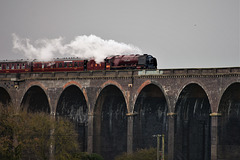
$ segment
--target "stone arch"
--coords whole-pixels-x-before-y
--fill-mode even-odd
[[[29,112],[45,112],[50,113],[51,108],[50,107],[49,100],[50,100],[47,94],[46,93],[46,89],[42,84],[38,83],[37,83],[38,85],[32,83],[30,84],[29,84],[25,90],[24,94],[21,101],[21,107],[22,109],[26,109]]]
[[[179,97],[182,92],[186,87],[190,85],[195,84],[202,88],[202,91],[203,89],[206,94],[207,95],[208,95],[206,91],[207,91],[206,87],[204,86],[205,85],[200,82],[196,81],[188,81],[182,85],[178,90],[177,94],[178,96]]]
[[[134,113],[133,122],[133,150],[148,148],[153,147],[157,147],[156,139],[151,136],[153,135],[159,134],[163,134],[167,135],[167,116],[168,108],[167,101],[165,95],[163,91],[158,85],[153,82],[149,81],[146,81],[138,88],[137,93],[137,97],[134,104],[134,110],[133,115]],[[167,138],[165,142],[166,147],[164,148],[167,148]]]
[[[165,91],[164,90],[162,86],[157,83],[156,83],[153,81],[147,80],[141,84],[138,88],[136,93],[133,98],[133,106],[135,106],[136,101],[139,95],[144,88],[149,85],[152,84],[158,87],[161,91],[166,99],[167,103],[167,107],[171,106],[168,104],[170,104],[169,101],[168,96],[167,96]],[[134,111],[134,107],[132,107],[133,112]],[[168,109],[169,111],[169,108]]]
[[[88,113],[88,109],[86,97],[86,93],[85,91],[85,96],[83,90],[82,91],[81,87],[82,86],[77,83],[68,82],[68,83],[64,85],[63,90],[60,96],[59,96],[57,105],[56,110],[56,116],[57,118],[64,117],[70,120],[74,123],[76,131],[77,131],[78,135],[77,134],[81,152],[82,151],[86,151],[87,149],[87,129]]]
[[[128,111],[130,110],[129,105],[129,96],[130,98],[129,92],[124,90],[122,86],[122,85],[117,82],[112,80],[109,80],[105,82],[100,86],[100,89],[98,93],[97,94],[97,98],[98,98],[100,94],[103,89],[110,85],[112,85],[118,88],[121,92],[124,97],[127,107]],[[95,105],[96,107],[96,104]],[[95,111],[95,108],[94,109]]]
[[[40,88],[44,91],[45,95],[47,95],[48,102],[50,102],[50,99],[47,93],[47,87],[45,85],[38,81],[35,81],[28,83],[24,89],[24,91],[22,93],[20,101],[20,103],[21,101],[20,106],[23,107],[22,105],[24,97],[29,89],[34,86],[38,86]],[[51,105],[50,108],[51,110]],[[50,106],[50,103],[49,104]]]
[[[240,159],[239,151],[240,149],[240,133],[239,135],[240,129],[240,82],[233,82],[227,86],[222,95],[219,103],[218,112],[222,115],[218,117],[218,143],[219,141],[218,148],[218,158],[229,159]]]
[[[175,154],[174,152],[175,159],[181,159],[192,160],[190,159],[199,160],[210,160],[211,151],[210,128],[211,124],[210,117],[211,109],[209,100],[207,94],[203,88],[203,87],[196,83],[190,83],[186,85],[185,84],[179,95],[175,108],[175,112],[178,116],[175,116],[175,133],[174,137],[175,141],[174,145],[175,147]]]
[[[101,91],[96,95],[98,95],[95,106],[94,111],[94,116],[93,125],[94,129],[93,136],[93,151],[100,154],[107,160],[112,160],[117,155],[123,152],[126,152],[127,146],[127,116],[126,118],[127,110],[127,106],[125,97],[121,86],[116,86],[115,83],[108,81],[101,86]]]
[[[80,89],[83,94],[87,104],[88,110],[90,110],[89,102],[86,89],[79,83],[75,81],[71,81],[67,82],[63,87],[63,91],[64,90],[68,87],[72,85],[74,85],[78,87]],[[59,95],[59,98],[58,96],[57,100],[58,102],[61,95]]]
[[[4,106],[9,104],[10,102],[11,104],[12,99],[9,93],[5,88],[1,87],[0,88],[0,104],[2,104]]]
[[[221,92],[219,94],[219,98],[220,96],[218,103],[217,102],[218,106],[216,107],[218,107],[216,111],[218,113],[220,113],[220,109],[219,109],[221,101],[223,98],[223,97],[227,90],[229,90],[230,87],[236,85],[240,83],[240,81],[239,81],[232,80],[228,82],[222,87],[221,88]]]
[[[208,90],[206,86],[204,85],[206,84],[201,82],[203,81],[194,80],[196,81],[188,81],[182,85],[182,86],[178,88],[177,93],[177,101],[178,99],[180,96],[180,95],[184,89],[188,86],[192,84],[195,84],[202,88],[202,89],[206,94],[211,106],[211,110],[213,110],[212,107],[210,100],[211,102],[211,95],[210,95]],[[176,103],[175,106],[176,108]],[[175,108],[174,109],[175,111]]]
[[[30,88],[33,86],[37,86],[41,88],[45,93],[47,96],[47,87],[44,87],[46,86],[41,83],[37,81],[32,82],[28,83],[24,90],[24,95],[29,89]]]

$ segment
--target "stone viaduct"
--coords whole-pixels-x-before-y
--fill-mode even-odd
[[[78,132],[80,139],[80,143],[83,151],[101,153],[106,160],[110,160],[117,155],[126,152],[130,153],[139,148],[143,148],[156,147],[156,140],[151,136],[155,134],[164,134],[165,138],[166,152],[169,160],[177,159],[200,160],[240,159],[240,114],[240,68],[204,68],[202,69],[177,69],[143,70],[97,71],[75,72],[28,73],[12,73],[0,74],[0,99],[2,103],[6,103],[10,101],[13,105],[19,108],[24,108],[31,112],[36,112],[43,111],[55,116],[64,116],[74,120],[78,128]]]

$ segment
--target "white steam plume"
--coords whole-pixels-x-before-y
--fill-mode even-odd
[[[142,52],[140,49],[132,45],[117,42],[113,40],[104,40],[94,35],[87,36],[85,35],[77,37],[69,43],[63,45],[63,39],[62,37],[54,39],[40,39],[33,42],[26,38],[25,39],[21,38],[15,34],[12,34],[13,38],[13,49],[18,52],[23,53],[26,58],[31,59],[36,59],[45,61],[50,60],[54,58],[61,57],[78,57],[84,59],[94,58],[98,62],[103,61],[105,57],[113,55],[130,54],[141,54]]]

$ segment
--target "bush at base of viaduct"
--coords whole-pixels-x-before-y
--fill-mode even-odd
[[[141,149],[131,154],[125,153],[123,153],[123,154],[116,157],[115,160],[156,160],[157,158],[157,153],[156,148],[152,148],[148,149]],[[164,159],[167,160],[167,159],[166,155]],[[160,158],[161,160],[161,157]]]
[[[44,160],[53,157],[58,160],[73,159],[74,154],[79,153],[79,145],[77,139],[77,134],[72,123],[68,120],[59,118],[56,120],[48,114],[42,113],[28,113],[23,111],[17,112],[15,111],[14,107],[0,107],[0,160],[10,160],[33,159]]]

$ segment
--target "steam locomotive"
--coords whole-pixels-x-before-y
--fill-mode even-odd
[[[119,55],[107,57],[104,60],[104,62],[97,63],[94,59],[88,59],[90,60],[85,59],[75,58],[58,58],[51,61],[43,61],[45,62],[35,60],[31,61],[24,60],[12,61],[4,60],[6,61],[0,61],[0,73],[9,73],[32,72],[45,72],[68,71],[77,71],[100,70],[112,70],[135,69],[156,69],[157,67],[157,62],[156,58],[151,55],[145,54],[143,55]]]

